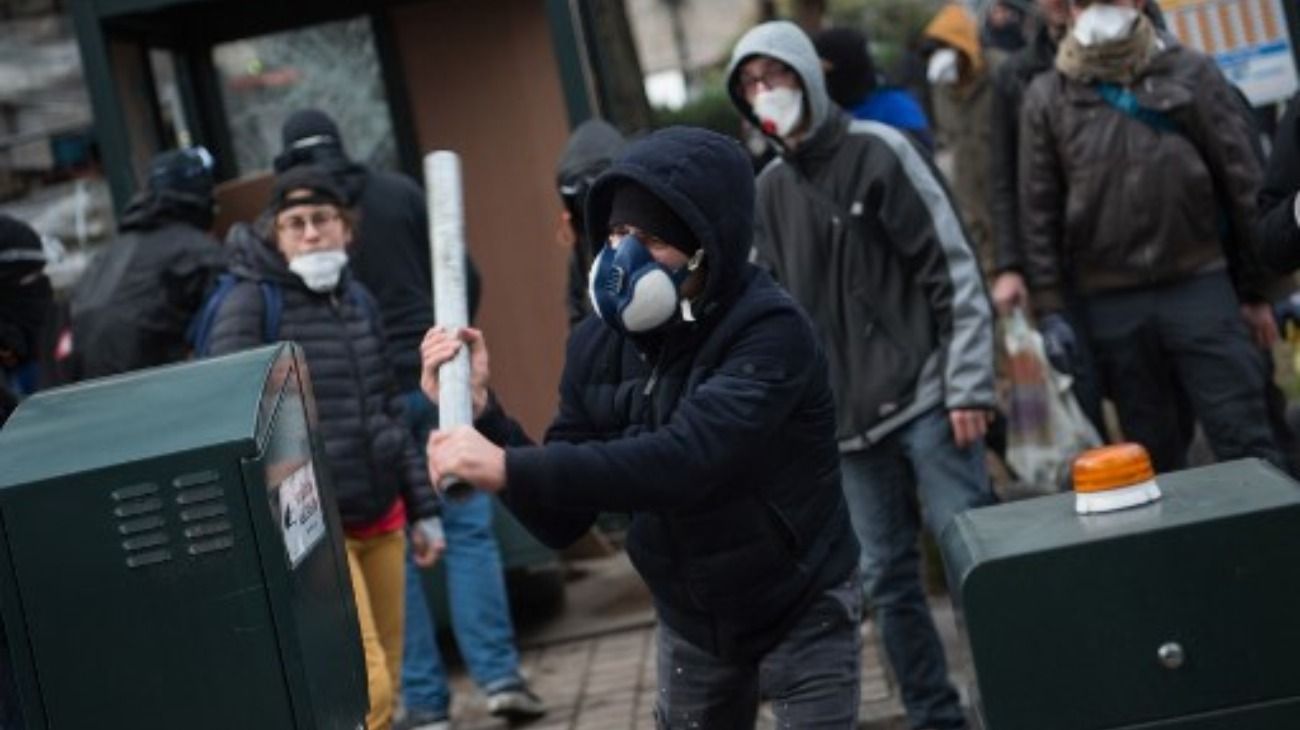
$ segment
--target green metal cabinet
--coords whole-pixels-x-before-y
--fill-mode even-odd
[[[975,510],[959,515],[942,535],[942,546],[963,612],[977,678],[975,703],[986,730],[1283,730],[1300,725],[1300,485],[1260,461],[1248,460],[1158,476],[1163,498],[1152,504],[1106,514],[1076,516],[1070,493]]]
[[[20,407],[0,435],[0,612],[14,681],[10,686],[28,729],[132,728],[354,730],[363,727],[367,701],[364,663],[339,520],[328,475],[321,469],[311,388],[300,349],[288,343],[220,358],[133,373],[35,395]]]

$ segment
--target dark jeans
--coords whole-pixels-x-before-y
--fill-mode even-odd
[[[1114,403],[1126,438],[1146,446],[1159,473],[1186,468],[1186,425],[1178,409],[1179,388],[1184,392],[1218,460],[1257,457],[1286,468],[1270,428],[1265,399],[1264,369],[1239,313],[1237,298],[1225,273],[1213,272],[1171,284],[1090,295],[1085,299],[1089,334],[1106,391]]]
[[[946,409],[936,408],[917,417],[866,450],[844,454],[841,462],[844,490],[854,528],[862,548],[861,565],[868,602],[878,624],[886,655],[898,681],[902,699],[911,727],[956,730],[967,726],[958,695],[948,679],[943,646],[929,610],[920,574],[921,554],[918,547],[922,518],[936,537],[961,511],[993,503],[981,442],[963,449],[956,447]]]
[[[848,730],[856,728],[860,694],[860,676],[862,595],[856,570],[843,581],[822,594],[777,646],[755,663],[723,660],[693,646],[661,621],[657,636],[657,669],[659,690],[654,712],[658,730],[753,730],[761,696],[771,700],[778,727]]]

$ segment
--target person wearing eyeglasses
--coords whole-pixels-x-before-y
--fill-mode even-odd
[[[119,237],[99,246],[73,291],[69,311],[72,326],[73,374],[79,377],[98,377],[179,361],[189,355],[185,333],[210,284],[225,266],[224,252],[210,233],[214,215],[212,159],[203,147],[195,147],[164,152],[152,159],[146,188],[132,200],[122,219]]]
[[[410,523],[411,552],[418,565],[429,567],[444,547],[437,518],[440,506],[413,440],[403,422],[401,395],[386,355],[386,344],[376,302],[350,271],[348,248],[356,225],[342,193],[326,171],[309,165],[291,169],[275,178],[271,204],[255,226],[237,225],[228,237],[236,282],[221,301],[212,323],[210,353],[216,356],[262,345],[267,337],[265,285],[278,288],[281,305],[276,340],[292,340],[302,347],[311,376],[325,455],[346,537],[345,541],[364,649],[370,705],[366,725],[373,730],[387,730],[392,724],[402,658],[406,540],[404,528]]]
[[[958,695],[948,679],[944,652],[922,589],[918,538],[923,522],[936,536],[961,511],[993,501],[984,458],[984,435],[995,404],[992,313],[980,269],[953,200],[925,155],[899,130],[877,122],[852,119],[828,99],[821,65],[812,41],[793,23],[775,20],[750,29],[734,48],[726,77],[731,100],[742,116],[761,127],[779,156],[758,177],[754,255],[809,313],[829,357],[844,491],[861,549],[860,561],[867,601],[876,619],[912,727],[950,730],[966,726]]]

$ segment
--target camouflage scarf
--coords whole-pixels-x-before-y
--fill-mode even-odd
[[[1128,86],[1139,77],[1159,50],[1155,31],[1149,19],[1144,15],[1140,15],[1130,36],[1122,40],[1086,47],[1069,31],[1060,42],[1055,62],[1056,68],[1068,78],[1084,82],[1109,82]]]

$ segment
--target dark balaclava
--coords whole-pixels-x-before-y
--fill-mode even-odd
[[[701,246],[691,230],[674,211],[642,186],[628,181],[619,187],[613,195],[609,220],[609,226],[629,225],[661,239],[689,256],[694,254]]]
[[[0,351],[22,364],[33,357],[43,321],[52,300],[52,290],[48,279],[44,274],[45,257],[39,235],[26,224],[14,218],[0,214]]]
[[[876,86],[876,71],[866,37],[860,32],[851,28],[830,28],[817,34],[813,42],[824,65],[829,65],[825,74],[827,91],[832,100],[842,108],[851,109],[859,105]]]
[[[305,109],[294,112],[286,120],[281,128],[282,150],[272,162],[277,175],[297,166],[312,165],[325,169],[336,181],[346,195],[349,205],[357,205],[365,184],[365,169],[348,157],[340,131],[335,121],[326,113],[317,109]]]

